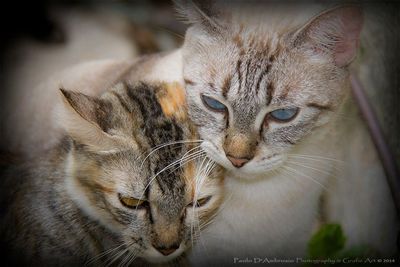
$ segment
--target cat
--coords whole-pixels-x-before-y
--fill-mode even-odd
[[[253,6],[245,4],[218,9],[211,6],[202,7],[190,1],[176,1],[178,9],[190,25],[180,52],[189,113],[203,140],[202,147],[212,159],[227,169],[225,183],[227,199],[221,212],[202,236],[205,247],[196,246],[191,257],[194,265],[233,265],[236,259],[275,257],[288,258],[305,257],[308,239],[319,222],[330,221],[341,223],[347,237],[347,245],[367,245],[385,255],[393,255],[396,250],[396,237],[398,230],[398,218],[382,168],[371,145],[371,141],[350,99],[349,66],[357,54],[363,22],[363,12],[359,6],[341,6],[322,11],[320,6]],[[218,249],[219,254],[209,253]],[[343,119],[343,114],[351,119]]]
[[[2,181],[2,211],[1,232],[3,263],[40,266],[59,265],[67,266],[120,264],[128,266],[132,263],[138,266],[169,261],[181,256],[197,237],[200,229],[204,227],[217,211],[222,199],[222,169],[205,156],[198,145],[196,130],[186,115],[183,89],[176,84],[166,83],[128,85],[120,82],[100,97],[91,97],[81,93],[61,89],[64,108],[59,116],[60,124],[64,127],[66,135],[59,144],[46,154],[29,163],[8,170],[7,179]]]
[[[208,151],[210,157],[224,165],[228,170],[225,181],[226,196],[224,206],[219,214],[201,235],[204,245],[195,247],[192,261],[200,265],[205,259],[209,265],[222,257],[231,265],[237,256],[280,256],[304,255],[305,244],[319,220],[339,222],[344,227],[348,245],[368,243],[388,255],[394,251],[397,219],[385,178],[364,126],[348,96],[348,84],[343,88],[335,87],[344,95],[339,101],[336,92],[322,90],[334,81],[324,79],[321,86],[321,97],[332,94],[338,105],[331,111],[320,111],[329,123],[312,129],[294,145],[286,144],[293,147],[292,155],[284,163],[290,169],[278,168],[264,173],[260,167],[251,175],[243,174],[243,169],[249,171],[251,160],[240,168],[233,167],[223,151]],[[57,84],[67,84],[69,88],[77,84],[89,88],[88,93],[96,94],[107,89],[108,85],[103,84],[104,79],[122,78],[130,85],[140,80],[145,82],[174,81],[186,87],[189,105],[189,114],[198,124],[201,138],[205,139],[205,150],[211,141],[222,143],[224,136],[216,138],[219,129],[224,130],[225,126],[212,118],[220,115],[212,113],[201,103],[192,104],[199,99],[199,93],[221,83],[215,82],[232,67],[227,61],[238,52],[232,41],[247,42],[246,38],[228,39],[230,29],[242,29],[234,20],[225,19],[213,9],[202,9],[183,6],[184,14],[192,25],[186,35],[184,48],[167,53],[148,56],[127,64],[123,61],[123,68],[101,62],[86,63],[71,69],[65,74],[52,79],[42,87],[49,94]],[[259,8],[255,10],[265,13],[254,28],[245,21],[241,37],[253,32],[255,41],[285,41],[280,34],[297,30],[308,25],[315,25],[318,17],[310,19],[326,7],[312,9],[307,5],[293,8],[288,14],[287,6],[280,10]],[[302,61],[277,68],[275,63],[283,61],[277,56],[270,71],[280,77],[285,77],[282,81],[291,81],[291,72],[307,72]],[[42,129],[39,123],[32,123],[31,132],[41,131],[40,139],[53,140],[58,139],[58,131]],[[241,98],[238,93],[236,107],[260,108],[261,104],[256,101],[243,104],[238,100],[249,101],[252,96],[248,94]],[[50,112],[41,112],[39,117],[33,117],[32,122],[51,121]],[[215,70],[215,77],[208,66],[216,62],[222,65]],[[304,81],[312,82],[319,70],[306,76]],[[226,29],[218,32],[214,22],[222,23]],[[202,79],[202,88],[194,87],[191,83]],[[287,55],[288,64],[293,59],[286,50],[280,57]],[[195,78],[187,77],[191,65]],[[192,53],[190,43],[195,44],[201,42]],[[247,77],[244,62],[242,80]],[[347,78],[347,67],[342,67],[342,72]],[[245,116],[247,112],[237,112],[237,116]],[[235,95],[235,89],[230,88],[229,94]],[[256,66],[254,73],[264,66]],[[291,71],[283,74],[284,67]],[[320,16],[326,20],[330,16]],[[260,48],[260,52],[270,53]],[[265,80],[260,84],[265,88]],[[201,50],[204,58],[199,57]]]

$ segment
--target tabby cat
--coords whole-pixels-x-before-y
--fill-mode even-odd
[[[187,118],[182,88],[175,84],[159,84],[151,85],[142,83],[131,86],[121,83],[99,97],[91,97],[76,92],[61,90],[64,108],[59,121],[66,131],[66,136],[59,145],[50,150],[46,155],[28,164],[8,171],[8,178],[2,182],[1,191],[3,217],[1,221],[2,262],[39,266],[50,265],[77,266],[85,264],[102,265],[120,264],[128,266],[133,262],[136,266],[148,263],[162,263],[179,257],[196,239],[200,229],[206,225],[218,209],[222,195],[222,170],[201,151],[196,130]]]
[[[254,1],[249,1],[254,7],[250,12],[245,4],[231,8],[219,9],[180,4],[182,13],[191,25],[186,34],[183,47],[169,53],[150,55],[135,61],[99,62],[84,63],[50,79],[36,95],[43,94],[50,99],[59,82],[67,88],[87,88],[88,94],[97,94],[107,89],[106,81],[124,80],[129,84],[134,84],[139,80],[146,82],[176,82],[185,86],[190,115],[198,127],[200,138],[205,140],[203,146],[210,158],[226,167],[224,207],[201,235],[203,245],[195,246],[191,261],[199,265],[203,263],[233,265],[236,258],[304,256],[307,241],[320,222],[339,222],[344,228],[348,246],[366,244],[389,256],[396,250],[397,217],[383,172],[366,130],[349,97],[349,69],[359,67],[350,63],[356,54],[363,17],[358,7],[337,8],[326,12],[326,1],[316,1],[324,6],[279,4],[274,0],[270,6],[256,6]],[[57,108],[59,103],[47,101],[24,113],[24,136],[16,136],[17,144],[24,144],[21,139],[31,138],[29,143],[45,144],[36,140],[58,140],[59,132],[54,130],[50,111]],[[372,21],[365,12],[365,24]],[[43,121],[50,122],[48,127],[41,126]],[[32,151],[31,147],[25,145],[25,151]],[[380,31],[374,30],[372,38]],[[24,105],[17,105],[23,111]],[[372,8],[368,15],[376,11]],[[374,49],[385,47],[378,45]]]

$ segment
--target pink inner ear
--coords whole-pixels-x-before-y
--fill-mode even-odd
[[[336,11],[342,23],[342,35],[338,43],[335,44],[334,51],[334,59],[336,64],[340,67],[347,65],[354,58],[356,54],[359,42],[359,36],[362,28],[363,18],[362,13],[360,9],[356,7],[344,7],[346,8],[341,8]]]

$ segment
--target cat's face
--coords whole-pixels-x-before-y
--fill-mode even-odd
[[[153,171],[147,168],[154,163],[154,159],[149,159],[141,168],[142,156],[135,151],[128,150],[123,152],[112,153],[107,155],[89,154],[83,151],[79,151],[73,155],[73,166],[70,170],[75,179],[70,182],[80,204],[88,214],[95,219],[113,235],[117,241],[116,244],[122,246],[114,252],[128,250],[120,259],[122,260],[127,257],[138,257],[150,262],[164,262],[176,258],[192,245],[192,240],[196,239],[201,226],[205,224],[216,211],[221,201],[221,183],[219,170],[215,169],[208,172],[205,169],[207,160],[200,166],[203,159],[195,161],[173,171],[166,171],[165,175],[161,175],[150,182],[151,178],[155,177],[157,166]],[[203,181],[202,185],[196,185],[196,183]],[[167,166],[162,163],[161,168]],[[113,253],[109,256],[117,254]]]
[[[184,104],[179,106],[172,104],[184,100],[179,98],[179,89],[166,86],[157,86],[150,88],[144,85],[133,87],[120,86],[96,100],[77,93],[63,91],[68,103],[84,119],[78,132],[74,127],[76,120],[71,124],[67,122],[67,130],[74,141],[74,146],[69,155],[66,168],[70,177],[67,181],[69,192],[84,211],[108,230],[120,246],[112,255],[120,253],[120,260],[132,260],[137,257],[153,262],[164,262],[180,256],[195,240],[201,227],[209,221],[217,210],[222,199],[222,171],[197,148],[198,144],[189,141],[196,139],[196,132],[184,114]],[[97,128],[93,129],[91,125],[82,125],[86,122],[95,123]],[[82,132],[83,128],[90,132],[90,137]],[[169,94],[173,91],[177,95]]]
[[[323,14],[298,29],[294,28],[261,29],[253,25],[233,21],[218,28],[196,24],[188,29],[183,50],[184,74],[190,116],[198,127],[201,138],[205,140],[203,147],[215,161],[245,178],[251,178],[281,166],[285,161],[289,152],[309,134],[328,122],[344,98],[348,72],[346,67],[355,55],[358,36],[361,26],[361,16],[359,10],[352,7],[335,9]]]

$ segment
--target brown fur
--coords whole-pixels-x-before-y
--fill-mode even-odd
[[[45,156],[9,172],[2,185],[2,207],[6,214],[0,225],[1,247],[7,256],[3,261],[10,264],[43,265],[79,265],[88,264],[107,265],[116,254],[126,249],[114,263],[123,263],[127,256],[138,257],[134,264],[140,266],[144,260],[150,262],[164,262],[180,256],[191,244],[191,234],[197,234],[199,228],[193,225],[205,225],[204,214],[210,219],[217,211],[222,197],[222,171],[201,153],[187,162],[179,161],[184,156],[191,156],[189,149],[196,149],[194,141],[198,139],[195,126],[187,119],[185,100],[182,88],[175,84],[158,84],[152,85],[140,83],[133,87],[121,84],[96,99],[79,93],[63,90],[60,96],[64,98],[65,111],[60,118],[60,122],[65,128],[66,137]],[[120,202],[122,197],[140,199],[141,206],[130,207]],[[191,204],[210,196],[210,201],[200,207]],[[115,253],[99,255],[118,246],[122,246]],[[167,145],[158,150],[157,145]]]

